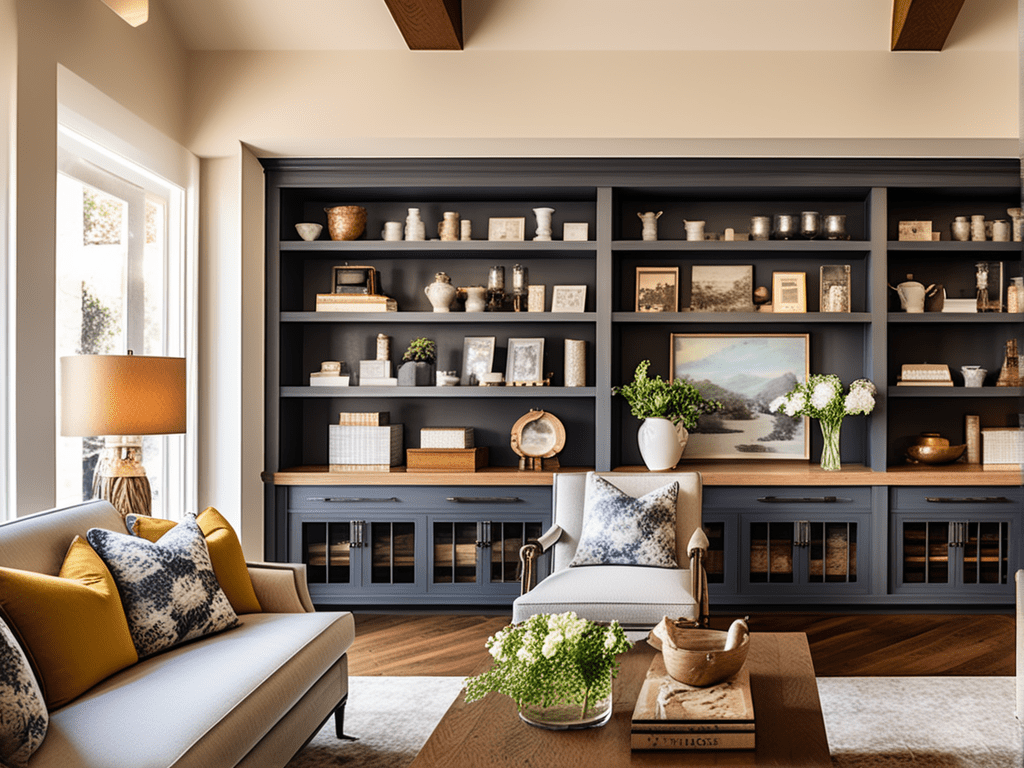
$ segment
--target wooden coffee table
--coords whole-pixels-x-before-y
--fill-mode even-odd
[[[472,704],[465,704],[464,693],[452,704],[412,764],[411,768],[472,768],[542,766],[553,768],[600,768],[622,766],[700,765],[705,766],[766,765],[794,767],[832,765],[808,643],[802,633],[752,633],[748,660],[755,711],[757,749],[744,751],[631,751],[630,746],[630,720],[639,690],[655,650],[642,641],[620,659],[622,665],[613,687],[613,718],[604,726],[580,731],[549,731],[527,725],[519,719],[514,703],[507,696],[492,694]]]

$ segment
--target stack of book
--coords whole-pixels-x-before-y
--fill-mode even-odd
[[[704,688],[698,688],[676,681],[667,672],[661,653],[654,657],[638,697],[631,723],[631,745],[633,750],[728,750],[751,749],[755,748],[755,721],[748,669],[745,665],[735,676],[724,682]]]
[[[316,311],[349,312],[397,312],[397,304],[395,300],[386,296],[380,295],[352,294],[332,293],[328,294],[317,294],[316,301]]]
[[[329,463],[331,472],[352,471],[388,471],[393,467],[401,464],[403,451],[403,424],[390,424],[390,412],[352,413],[340,413],[339,424],[329,426]]]

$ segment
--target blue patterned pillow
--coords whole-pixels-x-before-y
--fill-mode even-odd
[[[675,481],[638,498],[631,497],[597,475],[589,475],[586,493],[587,505],[584,511],[582,530],[579,543],[570,567],[593,565],[634,565],[667,568],[679,568],[676,553],[676,511],[679,486]]]
[[[109,568],[120,593],[133,642],[140,658],[148,656],[188,641],[238,625],[238,618],[215,576],[204,537],[194,516],[190,516],[165,534],[156,542],[103,529],[89,529],[87,539]]]
[[[30,757],[43,741],[48,727],[48,714],[41,690],[23,650],[7,624],[0,619],[0,763],[11,768],[25,768]]]

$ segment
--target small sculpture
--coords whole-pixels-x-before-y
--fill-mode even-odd
[[[657,228],[657,221],[663,214],[662,210],[657,212],[636,213],[642,222],[642,241],[655,241],[658,239]]]
[[[551,241],[553,208],[543,207],[533,209],[537,222],[537,227],[534,241]]]

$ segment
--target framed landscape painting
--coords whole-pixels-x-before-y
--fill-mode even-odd
[[[796,383],[806,382],[809,371],[809,334],[671,334],[671,379],[686,379],[698,389],[704,397],[720,401],[724,406],[718,413],[702,416],[695,429],[691,430],[685,453],[686,459],[788,459],[809,460],[809,442],[808,419],[770,412],[768,407],[772,400],[790,391]]]

